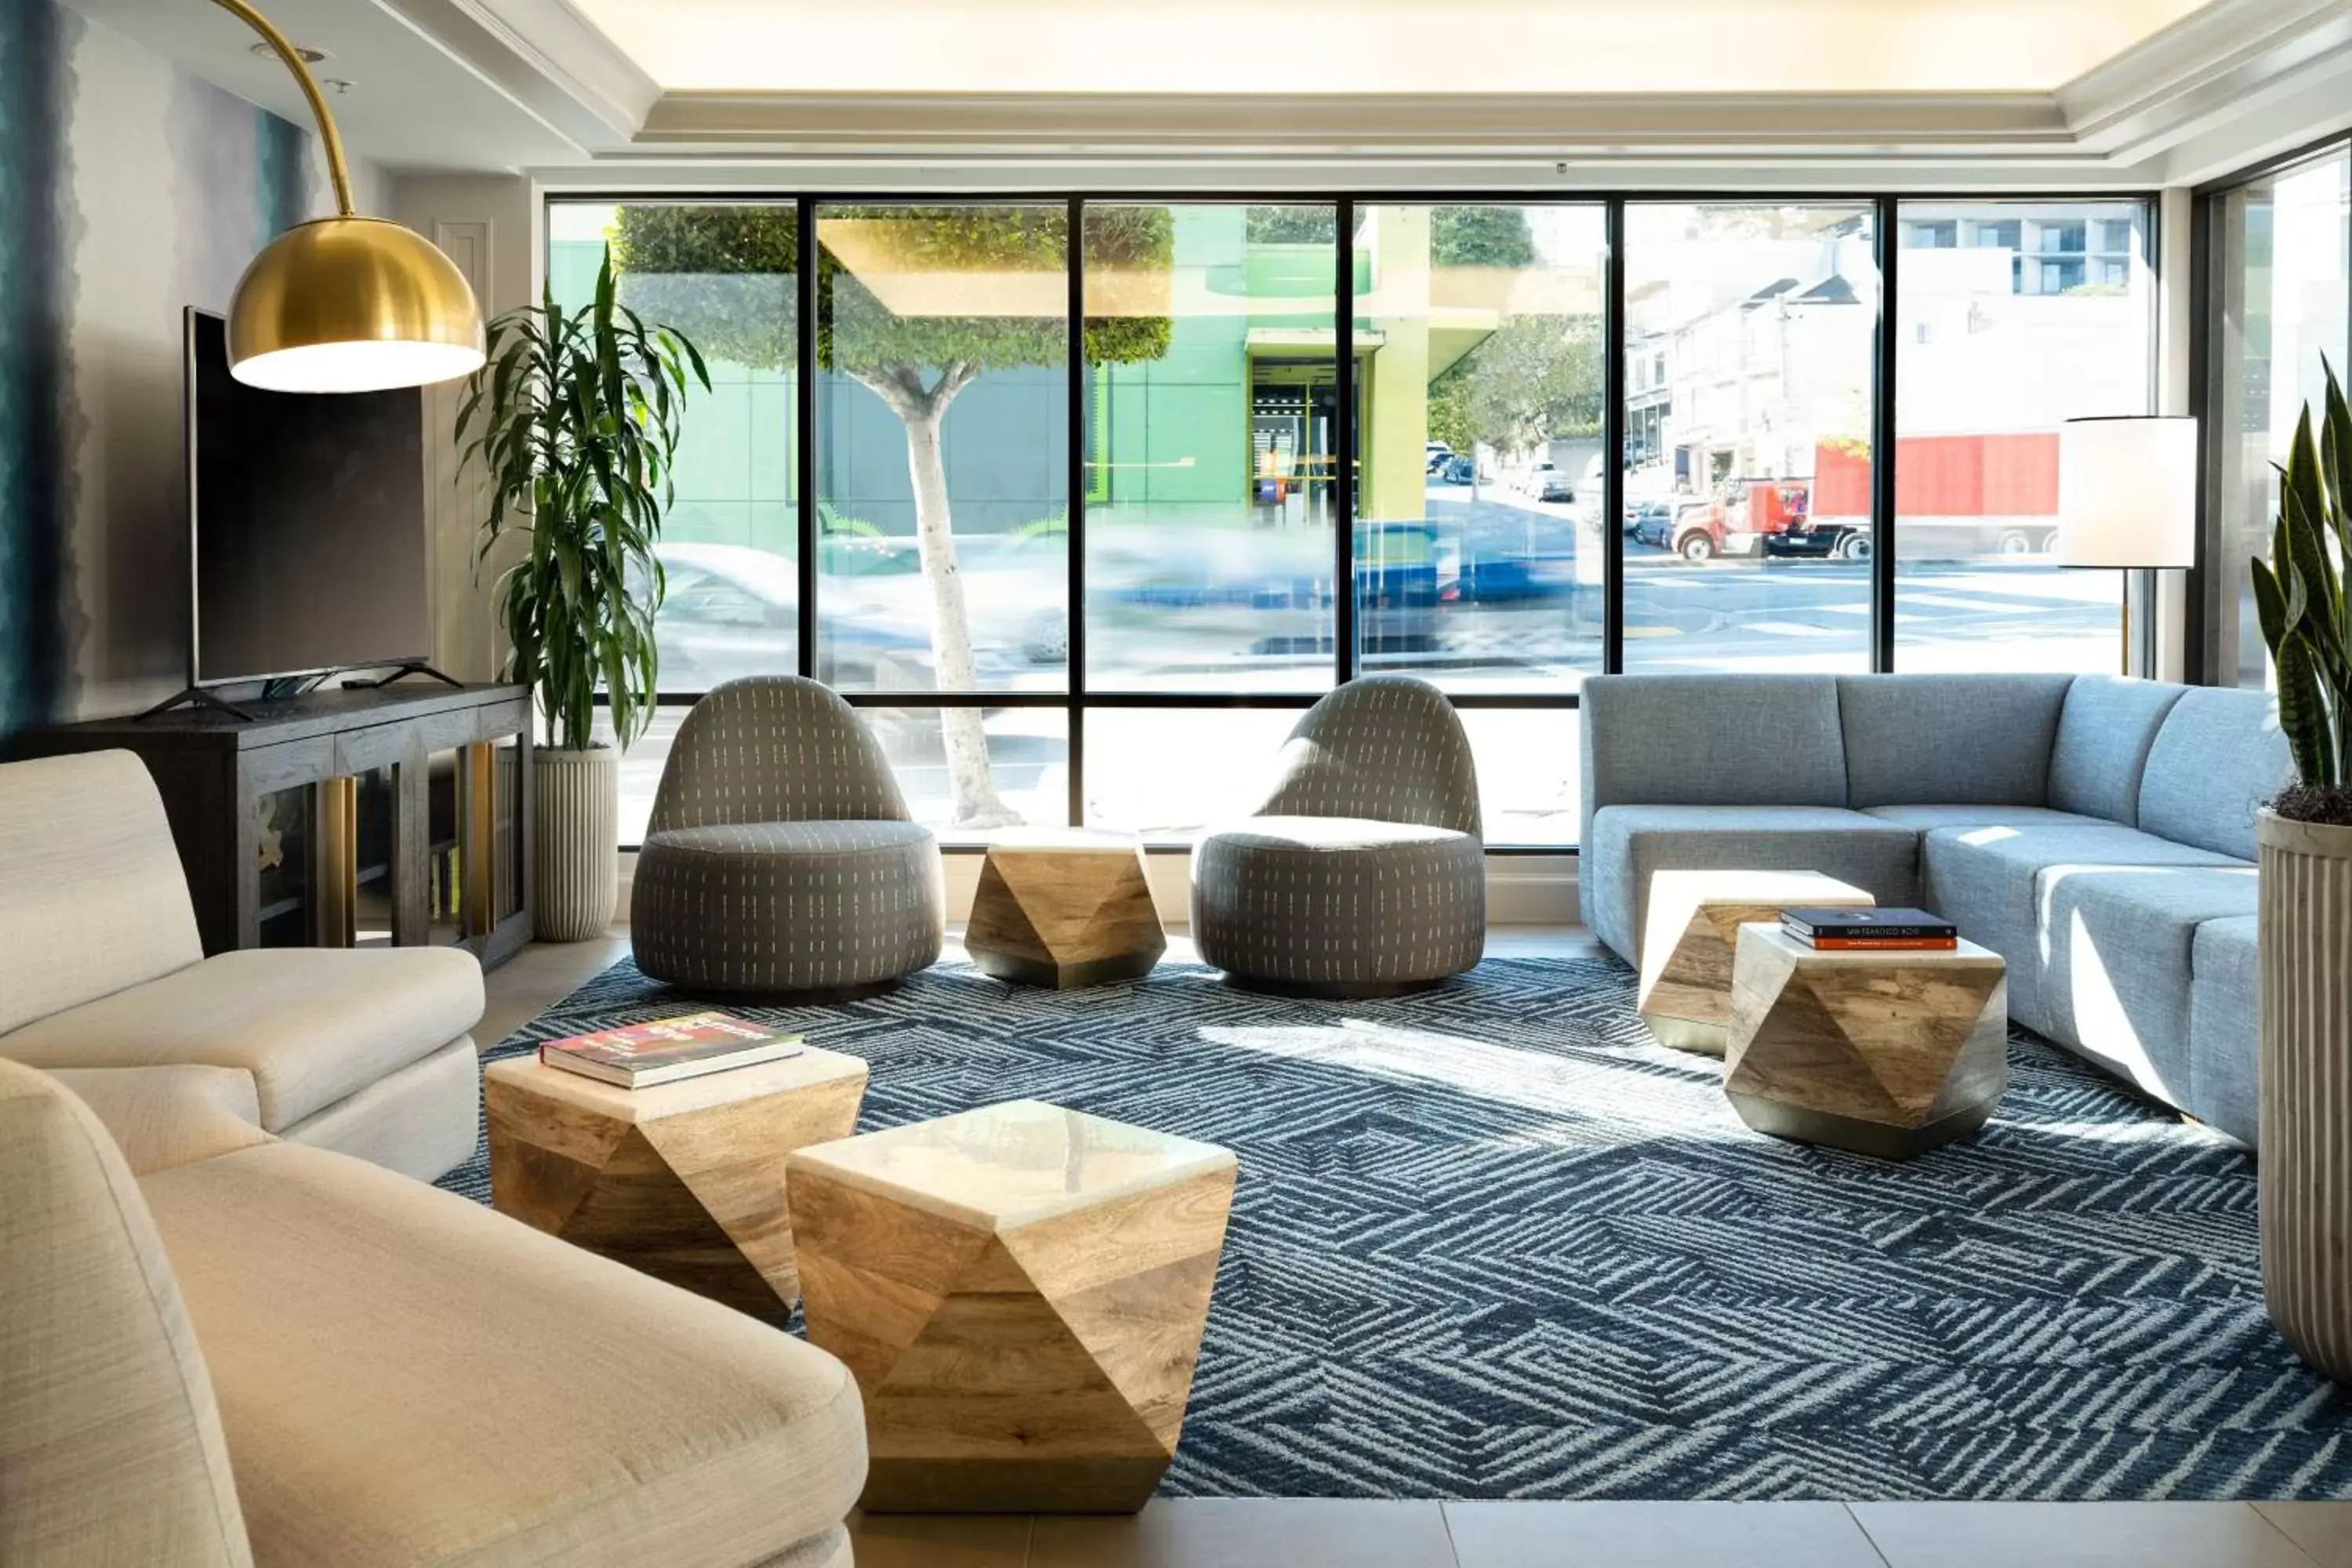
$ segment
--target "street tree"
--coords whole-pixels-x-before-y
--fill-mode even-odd
[[[847,377],[878,398],[904,426],[936,680],[940,691],[969,691],[976,686],[970,624],[957,559],[945,466],[944,418],[959,395],[989,371],[1064,364],[1070,347],[1061,290],[1070,247],[1066,209],[1058,205],[826,206],[820,220],[816,283],[818,368]],[[803,258],[793,209],[787,206],[623,205],[612,246],[625,295],[690,335],[709,357],[767,369],[792,369],[797,352],[789,298]],[[1164,356],[1171,335],[1164,282],[1172,264],[1172,217],[1167,207],[1108,204],[1087,210],[1082,242],[1087,278],[1105,279],[1111,311],[1084,321],[1084,351],[1089,366],[1135,363]],[[943,707],[940,716],[957,825],[982,828],[1019,821],[994,788],[978,707]],[[824,238],[828,231],[855,255],[855,268]]]

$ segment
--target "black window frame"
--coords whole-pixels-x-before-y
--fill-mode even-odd
[[[961,707],[1061,709],[1066,718],[1069,826],[1085,823],[1085,721],[1087,710],[1307,710],[1324,693],[1092,689],[1086,678],[1085,545],[1087,445],[1084,339],[1084,211],[1090,204],[1331,205],[1337,215],[1333,264],[1338,394],[1334,451],[1355,452],[1357,412],[1350,337],[1355,315],[1354,216],[1359,206],[1494,205],[1600,208],[1603,223],[1603,453],[1621,456],[1603,469],[1603,541],[1604,648],[1600,674],[1624,670],[1624,470],[1628,353],[1624,325],[1625,212],[1634,205],[1850,205],[1869,210],[1881,294],[1873,349],[1872,449],[1889,458],[1872,464],[1873,538],[1867,668],[1876,673],[1895,668],[1895,472],[1900,264],[1906,205],[2133,204],[2142,208],[2145,257],[2153,272],[2163,252],[2159,193],[2141,188],[1983,191],[1712,189],[1594,190],[1018,189],[932,193],[913,190],[766,192],[736,187],[647,189],[616,186],[542,191],[542,237],[556,206],[646,204],[794,206],[802,260],[795,277],[798,388],[794,412],[800,468],[792,477],[797,527],[799,674],[817,676],[817,488],[809,467],[815,450],[816,211],[820,206],[913,205],[941,207],[1063,199],[1069,212],[1068,319],[1068,664],[1061,691],[841,691],[851,706],[923,710]],[[1333,685],[1355,674],[1354,464],[1334,465]],[[1581,703],[1576,689],[1446,693],[1456,710],[1574,714]],[[1489,855],[1577,856],[1580,845],[1488,843]],[[703,692],[663,689],[659,706],[689,707]],[[941,836],[950,851],[980,850],[986,839]],[[1150,852],[1184,852],[1184,843],[1146,842]],[[535,262],[545,272],[544,240]]]

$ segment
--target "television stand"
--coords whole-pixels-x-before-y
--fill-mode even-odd
[[[428,676],[456,689],[464,689],[464,683],[446,674],[424,660],[411,660],[404,662],[390,673],[376,679],[345,679],[339,683],[343,689],[366,690],[387,687],[411,674]]]
[[[207,710],[224,713],[242,722],[257,722],[257,716],[247,709],[222,698],[207,688],[191,685],[164,701],[133,716],[132,722],[138,722],[156,718],[185,706],[193,710]]]
[[[531,939],[532,710],[527,688],[505,683],[450,689],[423,682],[383,689],[324,689],[233,706],[199,688],[174,700],[178,710],[19,731],[4,749],[25,757],[126,749],[144,761],[168,816],[205,953],[269,945],[347,946],[382,931],[396,945],[456,942],[492,967]]]

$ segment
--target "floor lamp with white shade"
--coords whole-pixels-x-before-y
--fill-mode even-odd
[[[2055,555],[2061,566],[2128,571],[2188,570],[2196,563],[2198,420],[2189,416],[2131,416],[2071,419],[2062,425],[2059,453],[2059,517]],[[2123,674],[2133,674],[2129,578],[2126,578],[2123,610]]]

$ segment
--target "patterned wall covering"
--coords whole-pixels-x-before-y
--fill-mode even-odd
[[[180,70],[157,55],[52,0],[7,0],[0,5],[0,738],[28,722],[124,712],[173,692],[185,679],[189,597],[181,429],[181,310],[189,304],[221,310],[257,246],[290,223],[331,209],[312,134]],[[386,211],[382,175],[363,163],[352,171],[363,209]]]

